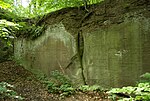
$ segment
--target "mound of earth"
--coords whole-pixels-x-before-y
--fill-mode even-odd
[[[78,92],[75,94],[69,97],[63,98],[65,99],[60,99],[59,95],[53,94],[49,94],[47,91],[46,87],[42,84],[40,80],[38,80],[37,76],[32,73],[29,71],[25,69],[21,66],[16,64],[15,62],[11,61],[7,61],[0,63],[0,82],[6,82],[15,86],[14,91],[16,91],[18,95],[19,95],[25,98],[23,101],[110,101],[105,97],[107,97],[106,95],[102,93],[100,94],[96,92],[88,92],[86,93]],[[2,101],[17,101],[17,99],[13,99],[8,98],[4,99],[0,99]]]
[[[15,62],[11,61],[8,61],[0,63],[0,82],[6,82],[15,86],[14,91],[15,91],[21,96],[25,98],[25,101],[54,101],[53,97],[50,96],[44,87],[42,83],[38,80],[37,80],[36,76],[27,70],[23,68],[23,67],[16,64]],[[14,101],[12,100],[16,101],[17,100],[11,99],[2,99],[2,101]]]

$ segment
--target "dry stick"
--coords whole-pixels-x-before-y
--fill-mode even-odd
[[[63,74],[65,74],[65,72],[61,65],[59,61],[57,59],[57,62]]]
[[[66,69],[70,67],[73,63],[77,57],[77,52],[71,59],[71,60],[67,66],[64,68]]]
[[[91,2],[88,0],[82,0],[84,4],[84,7],[87,12],[89,12],[88,8],[87,10],[88,4],[89,3]]]

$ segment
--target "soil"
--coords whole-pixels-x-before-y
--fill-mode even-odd
[[[37,80],[35,75],[32,74],[32,73],[25,69],[21,66],[17,65],[15,62],[11,61],[8,61],[0,63],[0,82],[6,82],[15,86],[14,91],[16,91],[20,96],[25,97],[25,101],[54,101],[52,97],[48,94],[46,90],[39,80]],[[17,100],[11,99],[2,99],[2,101],[14,101],[12,100],[16,101]]]
[[[15,88],[13,90],[17,92],[17,94],[25,98],[23,101],[111,101],[106,97],[108,97],[105,93],[89,92],[84,93],[79,91],[75,94],[70,96],[63,99],[61,99],[59,95],[53,94],[49,94],[46,88],[37,77],[37,76],[32,73],[29,71],[25,69],[21,66],[16,64],[15,62],[11,61],[7,61],[0,63],[0,82],[6,82],[10,84],[14,85]],[[16,99],[4,98],[6,99],[0,99],[0,101],[19,101]]]
[[[52,25],[62,22],[65,27],[67,31],[73,34],[76,34],[78,30],[80,30],[84,33],[86,33],[94,31],[101,28],[106,28],[112,25],[113,24],[119,24],[123,22],[127,18],[140,17],[141,15],[147,18],[149,18],[150,16],[150,1],[148,0],[104,0],[104,1],[98,4],[92,5],[90,5],[86,8],[90,11],[88,12],[83,8],[85,7],[73,7],[62,9],[58,11],[50,13],[46,15],[41,19],[37,22],[37,25],[48,24],[48,25]]]
[[[150,17],[150,1],[148,0],[104,0],[106,1],[96,5],[92,5],[88,7],[89,12],[85,11],[84,7],[76,8],[67,8],[48,14],[38,21],[37,25],[47,24],[49,25],[53,25],[53,24],[62,22],[67,30],[73,34],[76,34],[78,30],[79,29],[84,32],[88,32],[101,28],[110,26],[112,24],[119,24],[123,22],[126,16],[127,17],[140,16],[141,14],[145,16],[146,17]],[[0,63],[0,82],[7,82],[15,86],[14,90],[20,95],[25,98],[24,101],[76,101],[110,101],[107,99],[107,95],[105,95],[105,93],[100,94],[96,92],[90,92],[86,93],[78,92],[74,95],[71,96],[64,99],[59,99],[59,95],[51,94],[48,93],[46,87],[37,78],[34,74],[13,62],[14,61],[7,61]],[[15,99],[11,99],[5,98],[7,99],[0,99],[2,101],[18,101]],[[136,10],[136,14],[132,14],[132,12],[135,12]]]

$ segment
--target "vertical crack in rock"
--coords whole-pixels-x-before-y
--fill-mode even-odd
[[[83,82],[86,86],[86,83],[87,85],[84,73],[83,60],[84,46],[84,42],[82,30],[80,29],[82,26],[83,21],[87,18],[93,13],[91,12],[89,12],[84,15],[86,16],[83,16],[83,17],[79,23],[79,31],[78,29],[76,38],[77,48],[77,55],[79,60],[81,71],[82,69],[81,73],[83,81]]]
[[[76,44],[77,42],[77,55],[79,60],[81,71],[82,69],[81,74],[83,80],[83,83],[86,85],[87,84],[85,78],[84,73],[83,60],[84,44],[83,37],[81,30],[79,30],[77,34],[76,42],[77,40]]]

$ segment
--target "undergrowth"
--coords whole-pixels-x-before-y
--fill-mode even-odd
[[[23,100],[24,98],[20,96],[18,96],[16,92],[13,90],[11,90],[15,87],[14,86],[5,82],[0,82],[0,99],[10,98],[14,99]]]
[[[81,92],[85,93],[90,92],[96,92],[100,93],[106,91],[106,90],[101,87],[98,85],[92,85],[94,86],[86,85],[82,85],[78,87],[75,87],[73,82],[69,79],[69,77],[58,71],[52,71],[51,74],[51,80],[47,80],[43,82],[47,85],[48,92],[51,93],[55,94],[59,94],[61,98],[62,98],[78,93],[76,92]],[[142,82],[140,81],[135,87],[131,86],[124,87],[120,88],[113,88],[110,90],[106,93],[110,96],[108,97],[114,101],[150,101],[150,80],[149,82],[150,77],[150,73],[147,73],[141,76],[141,77],[143,81]]]
[[[136,85],[138,86],[132,87],[134,86],[130,86],[119,88],[114,88],[107,92],[110,96],[110,98],[114,101],[150,101],[150,73],[146,73],[141,76],[142,78],[142,80]]]
[[[60,72],[56,70],[54,71],[52,71],[51,74],[51,79],[43,82],[47,85],[48,92],[51,93],[60,94],[61,97],[68,96],[74,94],[75,90],[73,86],[72,87],[72,82],[67,75],[65,75]]]
[[[140,82],[144,83],[145,82],[149,82],[150,84],[150,73],[146,73],[140,76],[141,78]]]
[[[57,71],[52,71],[51,74],[51,80],[44,81],[44,82],[47,86],[48,92],[51,93],[55,94],[59,94],[61,98],[63,98],[74,94],[78,92],[84,92],[82,93],[87,92],[94,91],[98,92],[102,92],[102,88],[100,86],[96,85],[91,86],[87,85],[82,85],[78,87],[75,87],[73,82],[71,81],[67,75],[65,75],[62,73],[56,70]]]

